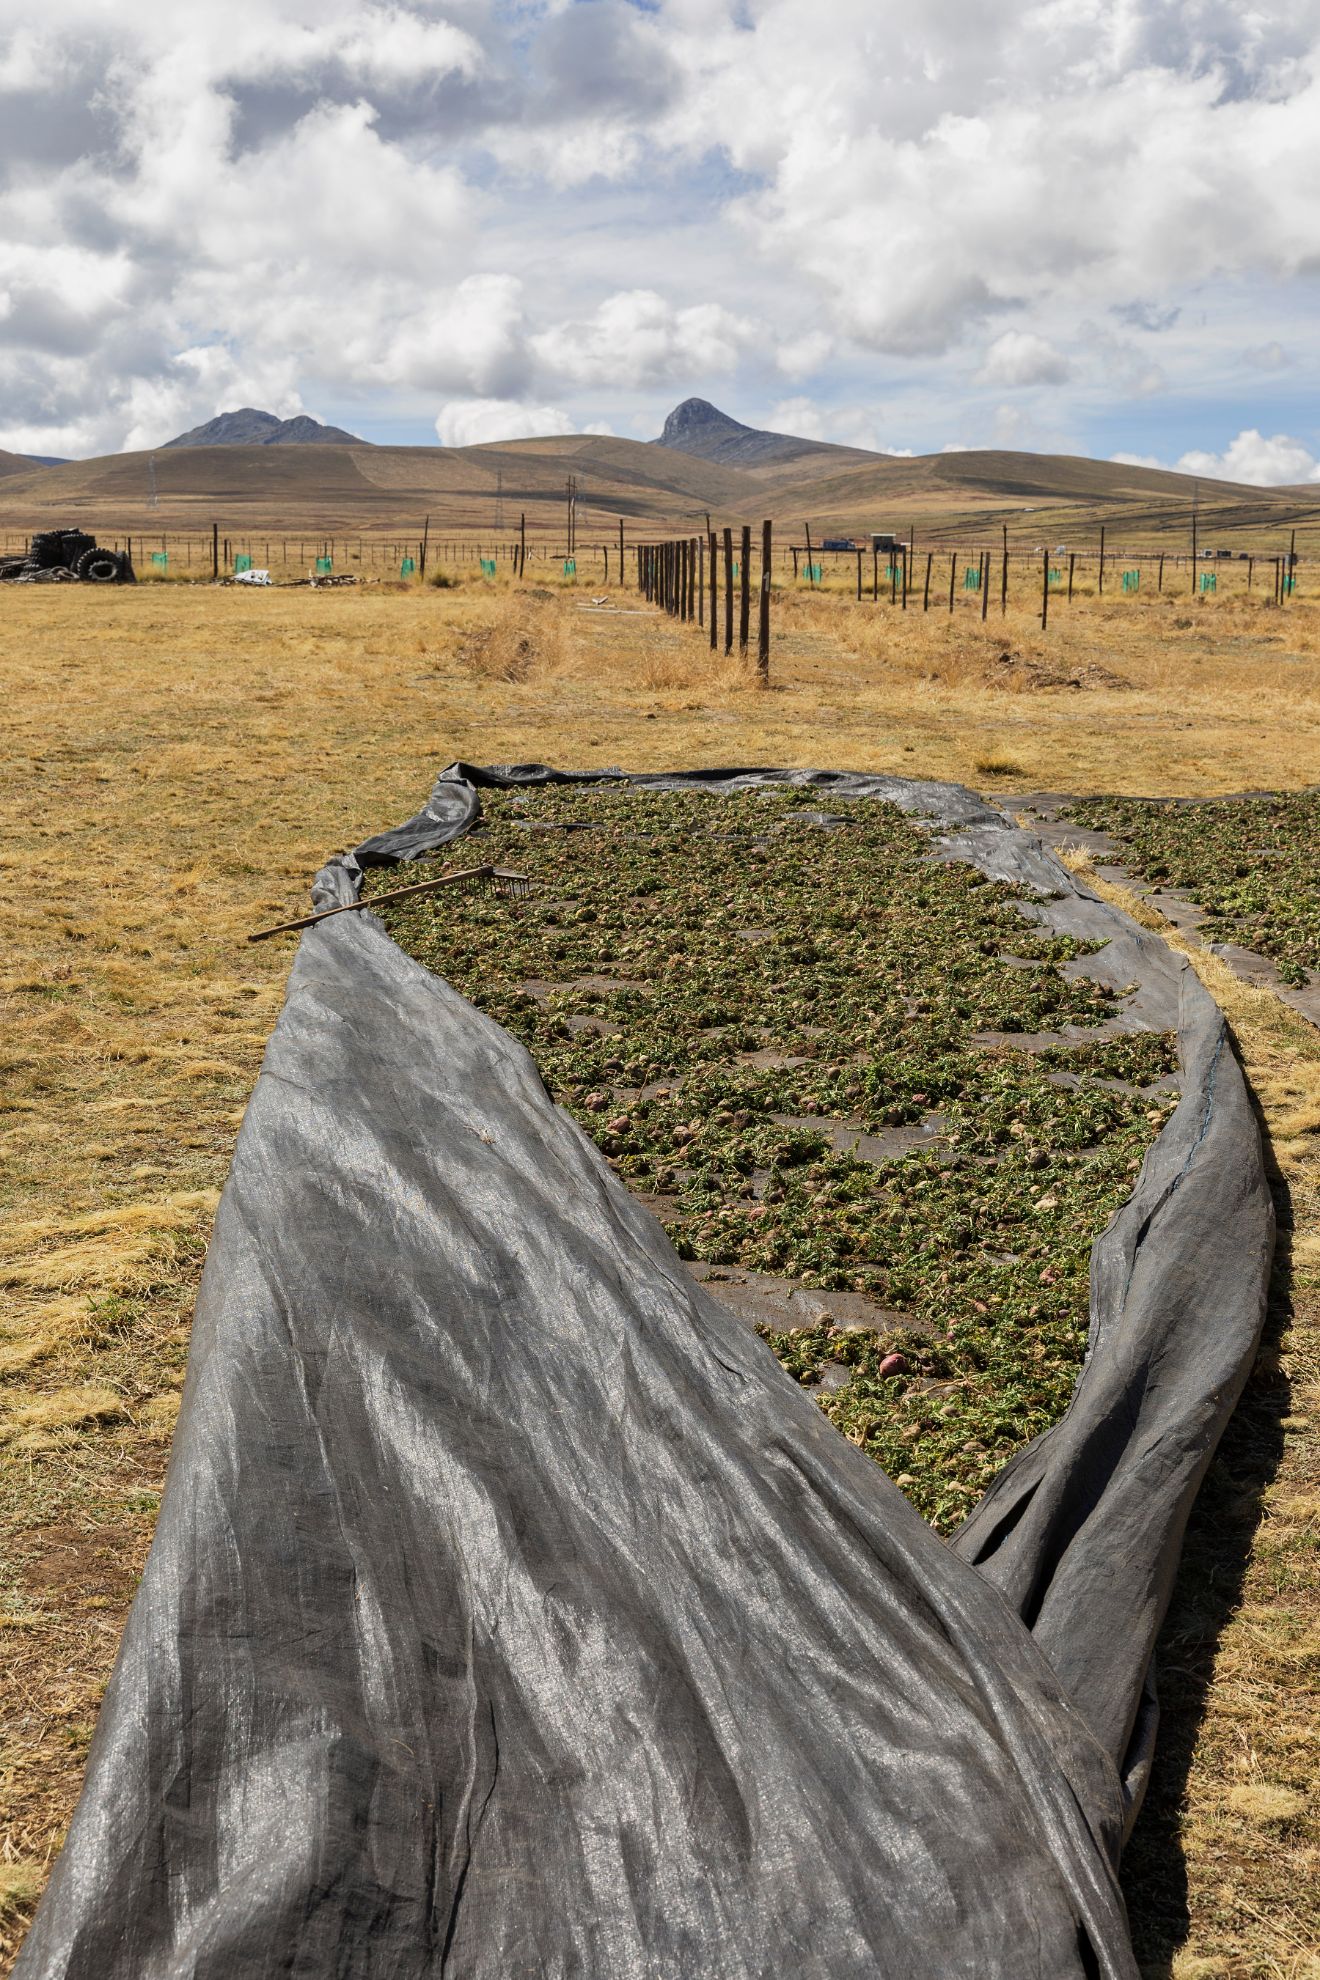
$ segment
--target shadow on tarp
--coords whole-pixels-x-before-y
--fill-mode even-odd
[[[1245,1086],[1216,1006],[1162,945],[1097,900],[1000,812],[960,788],[830,773],[749,771],[637,778],[644,788],[734,790],[790,782],[839,798],[886,798],[930,823],[933,851],[1034,889],[1031,918],[1108,944],[1081,966],[1127,995],[1123,1022],[1179,1024],[1183,1097],[1094,1255],[1089,1358],[1065,1418],[1006,1468],[951,1546],[939,1540],[874,1463],[845,1441],[754,1335],[685,1273],[662,1232],[546,1090],[526,1050],[400,950],[370,914],[339,917],[305,934],[237,1145],[198,1296],[189,1371],[156,1538],[108,1690],[71,1833],[16,1969],[22,1980],[264,1980],[272,1973],[357,1980],[800,1976],[800,1980],[1134,1980],[1116,1859],[1147,1774],[1154,1720],[1145,1681],[1193,1497],[1255,1352],[1273,1235],[1270,1202]],[[481,788],[537,784],[561,773],[452,767],[419,815],[317,875],[318,905],[355,898],[363,866],[432,853],[478,822]]]

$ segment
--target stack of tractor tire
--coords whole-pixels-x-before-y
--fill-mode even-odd
[[[0,580],[24,583],[60,583],[65,582],[123,583],[135,581],[132,565],[128,555],[98,546],[94,537],[78,529],[44,531],[32,536],[27,554],[0,558]]]

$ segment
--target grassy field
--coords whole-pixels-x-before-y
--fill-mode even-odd
[[[244,945],[245,932],[304,904],[308,875],[324,855],[408,814],[443,761],[550,760],[582,766],[796,762],[958,779],[985,789],[1186,794],[1313,783],[1320,754],[1320,611],[1305,603],[1082,600],[1043,636],[1025,609],[983,626],[973,610],[915,619],[834,596],[785,600],[776,611],[772,691],[756,692],[735,661],[712,664],[701,635],[622,602],[593,610],[589,587],[247,592],[142,585],[136,591],[28,590],[0,595],[6,726],[2,783],[9,938],[3,981],[4,1324],[0,1327],[0,1633],[0,1930],[11,1953],[71,1810],[98,1701],[152,1527],[186,1353],[187,1320],[216,1193],[281,995],[290,947]],[[1315,1325],[1320,1259],[1320,1038],[1273,1000],[1224,980],[1223,989],[1271,1138],[1287,1225],[1271,1338],[1205,1502],[1167,1656],[1165,1756],[1129,1887],[1150,1974],[1314,1974],[1320,1924],[1306,1886],[1320,1866],[1313,1802],[1320,1627],[1314,1573],[1320,1506],[1311,1423],[1320,1404]]]

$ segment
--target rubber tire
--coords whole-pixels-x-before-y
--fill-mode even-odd
[[[82,552],[73,568],[78,578],[86,582],[114,583],[123,582],[125,561],[120,555],[110,550],[93,548]]]
[[[29,557],[38,568],[48,569],[64,563],[64,532],[48,531],[35,534],[30,540]]]

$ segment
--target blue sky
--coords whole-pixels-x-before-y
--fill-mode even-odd
[[[315,414],[374,439],[433,444],[585,429],[652,438],[672,403],[695,392],[747,421],[898,452],[999,445],[1156,460],[1263,482],[1320,475],[1316,318],[1320,254],[1320,0],[1238,7],[1219,0],[868,0],[527,0],[378,0],[196,0],[168,21],[142,0],[66,0],[52,15],[0,0],[0,447],[77,455],[150,445],[241,403]]]

